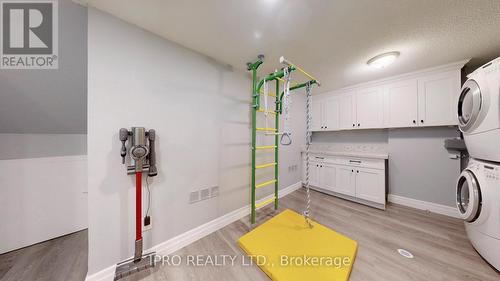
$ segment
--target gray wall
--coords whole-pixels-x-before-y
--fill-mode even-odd
[[[88,15],[88,74],[88,90],[89,243],[89,274],[93,274],[122,260],[131,257],[134,251],[134,177],[127,176],[119,155],[121,145],[118,139],[118,131],[120,127],[143,126],[157,130],[157,155],[159,175],[150,181],[152,201],[151,212],[153,229],[145,233],[145,249],[151,247],[250,203],[250,111],[251,83],[248,73],[236,71],[205,56],[194,52],[99,11],[89,8]],[[295,98],[292,128],[299,130],[294,146],[284,149],[280,158],[298,167],[289,170],[286,163],[281,170],[281,187],[300,181],[300,147],[303,143],[304,127],[303,99]],[[219,185],[219,196],[193,204],[188,203],[190,191]],[[258,181],[264,181],[271,175],[266,171],[258,176]],[[272,187],[259,192],[259,198],[272,192]],[[262,143],[272,140],[272,136],[260,136]],[[259,156],[259,161],[265,161],[266,156]]]
[[[389,153],[388,170],[389,194],[450,206],[455,206],[455,183],[460,172],[460,161],[456,159],[450,159],[447,151],[444,147],[444,139],[458,137],[457,129],[448,127],[436,127],[432,128],[407,128],[397,129],[327,132],[313,133],[313,143],[328,143],[346,145],[354,147],[366,144]]]
[[[84,134],[0,134],[0,160],[36,158],[75,155],[86,155],[86,141],[87,136]]]
[[[87,9],[69,0],[59,0],[59,70],[0,70],[0,133],[53,134],[86,134],[86,98],[87,32]]]
[[[426,128],[398,129],[389,131],[389,181],[390,193],[392,194],[449,206],[455,206],[455,185],[460,173],[460,159],[450,159],[447,150],[443,147],[445,139],[457,137],[458,133],[456,128],[445,128]]]

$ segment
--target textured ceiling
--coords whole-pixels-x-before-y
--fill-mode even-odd
[[[123,0],[84,0],[90,5],[180,44],[240,69],[245,69],[245,63],[262,53],[266,55],[266,62],[261,69],[267,72],[279,67],[278,58],[282,55],[316,75],[324,85],[323,91],[383,77],[469,58],[473,58],[471,63],[476,65],[500,54],[500,0],[352,0],[240,0],[188,0],[176,1],[154,0],[145,1]],[[394,50],[402,52],[400,58],[390,67],[380,70],[367,67],[366,60],[380,53]]]

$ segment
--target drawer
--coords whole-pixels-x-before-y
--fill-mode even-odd
[[[367,168],[380,169],[385,169],[385,160],[381,159],[368,159],[364,158],[344,157],[340,157],[342,158],[337,158],[337,164],[344,165],[359,167]]]

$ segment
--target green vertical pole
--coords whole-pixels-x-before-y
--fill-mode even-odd
[[[256,80],[257,70],[254,66],[252,69],[252,116],[252,164],[251,171],[252,175],[251,182],[251,224],[254,224],[256,220],[256,215],[255,192],[256,194],[255,186],[256,182],[255,178],[256,178],[255,174],[256,158],[256,114],[259,106],[258,101],[258,95],[256,87]]]
[[[276,178],[275,187],[275,200],[274,204],[275,210],[278,210],[278,201],[279,179],[279,136],[277,133],[275,136],[275,164],[276,162],[275,169],[275,180]],[[280,116],[279,109],[280,97],[278,93],[279,93],[279,81],[280,80],[276,79],[276,89],[275,94],[276,92],[275,113],[275,123],[276,133],[280,132],[279,131],[279,120]]]

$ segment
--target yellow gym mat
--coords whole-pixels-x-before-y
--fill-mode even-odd
[[[357,251],[357,242],[313,221],[314,228],[310,229],[302,215],[287,209],[240,238],[238,244],[267,275],[274,281],[341,281],[348,280]]]

